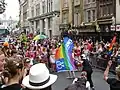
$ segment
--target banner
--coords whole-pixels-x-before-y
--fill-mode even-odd
[[[65,37],[62,44],[61,45],[56,51],[55,57],[56,61],[56,68],[58,72],[67,71],[71,70],[70,71],[76,70],[73,59],[72,58],[72,50],[74,46],[73,42],[72,41],[72,40],[67,37]]]

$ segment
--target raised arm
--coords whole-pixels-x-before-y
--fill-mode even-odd
[[[112,64],[112,63],[111,59],[108,63],[107,67],[104,73],[104,80],[107,81],[109,72],[109,70]]]

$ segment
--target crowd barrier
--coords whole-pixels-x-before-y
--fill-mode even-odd
[[[105,59],[101,57],[97,57],[95,54],[94,56],[90,56],[90,61],[93,67],[96,68],[100,69],[104,71],[106,68],[109,60]],[[117,66],[118,65],[116,61],[113,61],[112,65],[110,69],[110,73],[111,71],[113,74],[117,74],[115,72],[115,69]]]

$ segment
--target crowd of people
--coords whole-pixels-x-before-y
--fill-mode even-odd
[[[14,39],[11,43],[7,42],[5,42],[0,50],[0,89],[3,90],[24,90],[22,89],[29,90],[52,90],[51,85],[57,80],[57,76],[49,73],[49,71],[52,72],[56,72],[55,56],[56,50],[61,44],[63,41],[64,40],[54,39],[47,39],[35,41],[33,39],[29,39],[26,41],[21,41],[18,39]],[[90,90],[90,88],[93,90],[95,90],[92,79],[92,74],[93,72],[91,63],[92,61],[90,58],[91,55],[96,55],[96,57],[103,58],[109,60],[111,59],[117,62],[117,66],[118,65],[120,64],[120,48],[119,44],[115,43],[113,47],[112,53],[110,56],[108,53],[110,42],[103,42],[105,41],[97,42],[99,41],[94,42],[90,39],[82,40],[84,39],[80,39],[72,42],[74,42],[74,47],[72,53],[72,57],[74,61],[74,63],[78,71],[82,72],[82,75],[81,73],[80,78],[84,78],[87,84],[86,83],[86,87]],[[119,83],[118,85],[120,85],[119,80],[115,82],[114,83],[111,79],[107,78],[108,76],[107,74],[111,65],[111,63],[112,61],[108,63],[108,66],[105,75],[104,73],[104,78],[110,85],[115,86],[112,84]],[[79,81],[79,78],[77,78],[77,80],[73,70],[73,76],[70,76],[74,78],[75,78],[75,79],[72,85]],[[119,67],[118,67],[117,72],[118,78],[120,73],[119,69],[120,69]],[[115,89],[120,87],[112,87],[110,88],[114,88],[110,90],[117,90],[119,89]],[[64,90],[74,90],[69,88],[71,87],[68,87]]]

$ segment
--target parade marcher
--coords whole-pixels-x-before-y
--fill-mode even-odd
[[[31,67],[30,63],[30,59],[26,57],[24,60],[24,66],[26,74],[24,74],[24,76],[22,77],[24,77],[29,74],[30,67]]]
[[[24,65],[22,61],[23,60],[18,60],[15,58],[9,58],[6,62],[4,73],[8,74],[7,75],[8,81],[6,81],[6,84],[2,85],[0,89],[1,90],[21,90],[21,88],[22,88],[20,83],[18,82],[21,80],[24,73]]]
[[[55,61],[55,57],[56,49],[54,43],[52,47],[50,50],[50,59],[51,67],[52,71],[56,71]]]
[[[76,42],[76,45],[74,49],[74,55],[76,59],[76,60],[80,60],[81,49],[78,42],[77,44]]]
[[[104,79],[110,86],[110,90],[120,90],[120,65],[117,67],[116,68],[115,72],[116,70],[116,76],[118,77],[114,78],[109,78],[108,76],[109,70],[112,64],[112,63],[111,59],[108,63],[107,67],[104,73]]]
[[[89,58],[90,52],[88,48],[88,44],[86,42],[84,45],[83,54],[87,57],[85,58],[89,60],[87,61],[91,60]]]
[[[85,55],[83,53],[81,56],[82,62],[81,62],[83,66],[83,70],[81,71],[86,71],[87,73],[87,80],[89,81],[90,85],[90,87],[93,89],[91,90],[95,90],[94,87],[92,79],[92,74],[93,72],[92,67],[90,63],[87,59]]]
[[[57,75],[50,74],[48,69],[45,64],[41,63],[39,64],[34,65],[30,68],[30,72],[29,75],[24,78],[22,82],[22,84],[27,88],[24,90],[52,90],[52,87],[51,87],[53,83],[57,80]],[[39,70],[40,69],[42,70]]]
[[[10,52],[9,49],[9,43],[8,42],[4,42],[2,49],[2,51],[3,51],[5,56],[9,57]]]
[[[75,52],[77,50],[73,49],[72,57],[74,61],[74,63],[77,69],[78,69],[78,71],[81,71],[82,65],[80,62],[81,61],[81,57],[79,56],[79,58],[78,57],[77,58],[75,54],[77,53]],[[79,52],[80,53],[80,52]],[[80,55],[80,54],[79,55]]]

